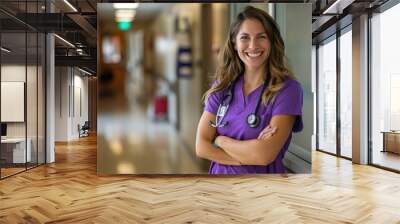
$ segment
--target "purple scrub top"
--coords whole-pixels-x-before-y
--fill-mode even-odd
[[[227,121],[229,123],[222,127],[218,127],[216,131],[218,135],[226,136],[238,140],[243,140],[256,139],[261,131],[267,126],[274,115],[296,115],[297,117],[292,132],[300,132],[303,128],[302,115],[303,93],[301,85],[298,81],[289,79],[285,81],[284,86],[280,91],[273,102],[266,105],[261,104],[258,113],[261,119],[259,126],[256,128],[252,128],[247,125],[246,119],[248,115],[254,111],[261,91],[264,85],[261,85],[245,97],[242,90],[245,76],[241,75],[237,81],[234,88],[234,96],[229,106],[228,111],[223,118],[223,122]],[[274,161],[267,166],[253,165],[225,165],[212,161],[209,172],[211,174],[245,174],[268,173],[285,173],[285,169],[282,161],[292,138],[292,134],[290,134],[280,152]],[[216,115],[220,103],[224,93],[224,90],[212,93],[207,100],[204,110]]]

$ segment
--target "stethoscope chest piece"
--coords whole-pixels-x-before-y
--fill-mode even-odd
[[[215,122],[209,121],[210,126],[217,128],[226,126],[229,122],[223,122],[223,120],[228,110],[230,104],[233,98],[234,92],[234,86],[237,80],[234,80],[234,82],[231,82],[228,87],[227,91],[225,91],[224,95],[219,105],[217,113],[215,118]],[[259,124],[261,119],[259,115],[257,115],[258,110],[261,102],[262,100],[262,94],[263,94],[265,89],[266,89],[271,77],[269,76],[268,76],[263,85],[263,87],[258,99],[256,107],[254,111],[247,116],[247,121],[246,121],[249,127],[254,128],[258,127]]]
[[[247,124],[252,128],[254,128],[258,126],[260,121],[260,117],[253,113],[252,113],[248,115],[247,118]]]

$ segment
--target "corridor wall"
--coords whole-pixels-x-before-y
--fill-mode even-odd
[[[56,126],[55,141],[67,141],[75,139],[79,137],[78,129],[78,125],[82,126],[86,120],[88,122],[88,104],[89,106],[88,97],[88,77],[83,74],[82,72],[75,68],[71,67],[56,67],[55,70],[56,75],[55,78],[55,124]]]
[[[284,162],[286,167],[296,173],[307,173],[311,172],[311,158],[312,138],[314,126],[314,121],[313,117],[314,109],[314,95],[312,91],[311,50],[312,52],[311,22],[311,4],[294,3],[288,4],[275,4],[275,18],[280,27],[282,36],[285,43],[285,53],[288,59],[289,65],[298,81],[302,84],[303,90],[303,108],[302,115],[304,127],[302,132],[294,134],[291,144],[285,156]]]

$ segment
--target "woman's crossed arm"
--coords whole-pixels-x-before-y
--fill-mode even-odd
[[[279,153],[292,131],[296,116],[290,115],[274,115],[271,120],[269,126],[276,127],[276,131],[273,135],[266,139],[265,138],[248,140],[237,140],[224,136],[219,136],[215,139],[215,143],[225,152],[234,159],[238,160],[241,164],[246,165],[267,165],[274,161],[276,157]]]

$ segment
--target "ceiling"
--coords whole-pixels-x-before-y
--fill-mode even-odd
[[[353,18],[358,16],[363,13],[372,12],[376,9],[381,6],[389,0],[309,0],[312,4],[312,30],[313,44],[319,43],[323,40],[334,34],[338,30],[342,29],[347,26],[351,24]]]
[[[13,51],[7,54],[9,60],[18,61],[33,57],[38,49],[35,41],[33,41],[31,35],[27,35],[27,40],[25,37],[25,31],[37,33],[50,32],[56,33],[60,37],[76,46],[74,47],[59,38],[55,38],[55,43],[56,65],[72,65],[82,67],[95,72],[97,65],[97,10],[99,10],[102,19],[113,22],[115,11],[111,2],[120,2],[122,1],[92,0],[68,0],[67,4],[64,0],[47,0],[47,6],[45,0],[25,1],[27,0],[0,0],[0,25],[2,32],[2,45]],[[135,20],[148,21],[154,19],[158,14],[170,4],[155,4],[151,3],[144,4],[140,3]],[[39,45],[39,50],[44,46]],[[117,27],[114,23],[112,27]],[[24,42],[28,41],[28,45]]]
[[[45,32],[49,32],[54,33],[76,46],[73,48],[59,38],[55,38],[55,45],[56,65],[66,64],[81,67],[95,73],[97,65],[96,58],[97,58],[96,47],[97,43],[96,38],[97,19],[96,0],[68,0],[69,5],[63,0],[36,0],[32,1],[20,0],[0,0],[0,21],[2,46],[6,47],[12,51],[6,54],[2,50],[2,61],[6,61],[12,63],[34,62],[38,51],[44,50],[44,43],[37,43],[37,40],[44,40],[37,37]],[[61,56],[68,56],[72,58],[63,57]],[[80,49],[79,52],[75,49]]]
[[[122,2],[124,1],[101,0],[68,0],[69,5],[63,0],[47,0],[47,8],[44,0],[36,0],[32,1],[20,0],[0,0],[0,27],[2,31],[2,46],[12,49],[14,53],[8,55],[17,58],[27,54],[35,54],[37,44],[33,35],[28,34],[27,41],[24,34],[26,29],[29,32],[53,32],[76,46],[73,48],[59,38],[55,38],[56,52],[56,64],[61,65],[72,65],[85,67],[92,71],[96,71],[97,63],[97,11],[99,14],[99,21],[106,21],[107,26],[116,27],[114,18],[115,10],[111,2]],[[335,0],[295,0],[292,2],[299,2],[312,3],[312,9],[313,17],[312,21],[313,31],[313,42],[315,43],[329,35],[337,29],[337,24],[344,27],[347,23],[351,23],[351,17],[367,10],[371,10],[385,3],[388,0],[336,0],[340,2],[335,7],[331,7],[335,2]],[[156,4],[152,3],[140,3],[136,13],[135,20],[146,22],[153,20],[161,11],[166,9],[172,5],[168,3],[160,3]],[[328,13],[323,13],[329,8],[334,8]],[[287,1],[270,1],[273,2],[289,2]],[[76,49],[81,49],[80,55]],[[28,44],[25,51],[26,40]],[[344,22],[338,23],[339,20]],[[48,13],[51,9],[52,13]]]

